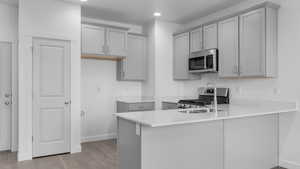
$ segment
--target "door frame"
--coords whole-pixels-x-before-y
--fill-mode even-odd
[[[70,82],[69,91],[69,96],[70,102],[72,98],[71,95],[71,82],[72,84],[71,77],[71,58],[72,54],[71,47],[71,40],[57,39],[42,37],[32,37],[32,138],[34,138],[34,130],[35,122],[34,122],[36,110],[36,103],[34,100],[34,79],[34,58],[35,60],[34,51],[34,41],[37,40],[43,40],[56,41],[67,42],[68,44],[68,55],[69,67],[68,65],[69,73],[69,84]],[[70,104],[69,106],[68,127],[69,133],[68,131],[69,139],[69,146],[68,148],[70,153],[71,153],[72,147],[72,143],[71,145],[72,139],[72,133],[71,122],[72,124],[71,115],[71,102]],[[32,156],[34,159],[34,149],[35,143],[32,139]]]
[[[16,152],[18,149],[18,126],[17,128],[18,120],[18,103],[17,105],[18,95],[17,91],[18,87],[17,85],[18,83],[18,71],[17,66],[18,68],[17,55],[17,41],[7,40],[0,40],[0,43],[5,43],[10,45],[11,54],[10,58],[11,66],[10,77],[11,75],[11,104],[10,123],[10,130],[9,134],[10,140],[9,151],[14,152]]]

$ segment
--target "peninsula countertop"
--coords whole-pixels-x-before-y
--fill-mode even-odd
[[[269,101],[255,100],[244,100],[234,100],[231,104],[227,105],[218,105],[218,113],[213,112],[203,113],[191,113],[183,112],[184,109],[180,109],[170,110],[159,110],[139,112],[119,113],[115,114],[117,117],[147,126],[154,127],[159,127],[175,125],[186,124],[192,123],[205,122],[217,120],[222,120],[238,118],[245,118],[249,117],[266,115],[283,113],[294,112],[298,111],[298,107],[296,102]],[[185,109],[186,110],[192,110],[190,109]]]

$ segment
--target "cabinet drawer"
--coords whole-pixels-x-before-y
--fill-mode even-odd
[[[128,106],[128,111],[141,111],[154,110],[154,102],[147,102],[145,103],[130,103]]]
[[[177,109],[178,109],[177,103],[163,102],[162,103],[162,109],[164,110]]]
[[[155,108],[155,102],[129,102],[117,101],[117,111],[118,113],[127,112],[141,111],[145,111],[154,110]]]

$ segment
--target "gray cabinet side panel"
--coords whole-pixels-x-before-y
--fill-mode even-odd
[[[224,159],[225,157],[224,164],[225,164],[224,169],[268,169],[276,167],[278,164],[278,124],[278,115],[265,115],[267,116],[262,116],[247,118],[235,119],[229,120],[225,120],[224,125]]]
[[[141,169],[212,169],[220,169],[223,165],[223,136],[222,121],[213,121],[213,122],[189,124],[183,125],[176,125],[168,127],[162,127],[154,128],[142,126],[141,135],[141,150],[142,155],[141,162]]]
[[[278,9],[268,8],[266,8],[266,76],[269,77],[277,77],[278,75]]]
[[[140,140],[140,136],[136,136],[136,127],[135,123],[131,122],[118,118],[118,144],[119,164],[119,169],[141,169],[141,153]]]

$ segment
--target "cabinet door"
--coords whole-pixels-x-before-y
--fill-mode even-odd
[[[191,54],[193,52],[197,52],[203,49],[203,30],[202,28],[203,27],[199,28],[190,32],[190,50]]]
[[[188,65],[189,51],[189,33],[184,33],[174,37],[174,58],[173,63],[174,61],[173,70],[173,76],[175,80],[185,80],[189,79]]]
[[[98,54],[102,55],[105,54],[104,46],[105,44],[105,28],[101,27],[92,26],[88,25],[83,25],[82,28],[82,53],[87,54]]]
[[[203,38],[204,42],[203,43],[204,49],[218,48],[218,44],[217,40],[218,40],[217,24],[212,24],[210,25],[204,26],[203,31],[203,36],[204,36]]]
[[[128,35],[128,53],[127,57],[122,61],[124,61],[124,65],[123,69],[124,73],[124,80],[145,80],[146,78],[146,38],[142,36],[132,35]]]
[[[108,51],[107,51],[109,55],[114,56],[126,56],[127,54],[127,31],[118,29],[111,28],[107,28],[107,39]]]
[[[244,14],[240,16],[240,75],[245,77],[250,76],[265,76],[265,42],[266,44],[265,31],[266,28],[265,23],[265,9],[263,8]]]
[[[219,76],[224,77],[234,77],[239,75],[238,70],[238,66],[239,48],[238,50],[239,44],[239,27],[238,23],[239,23],[238,17],[235,17],[219,22],[218,27],[218,39],[219,59]]]

